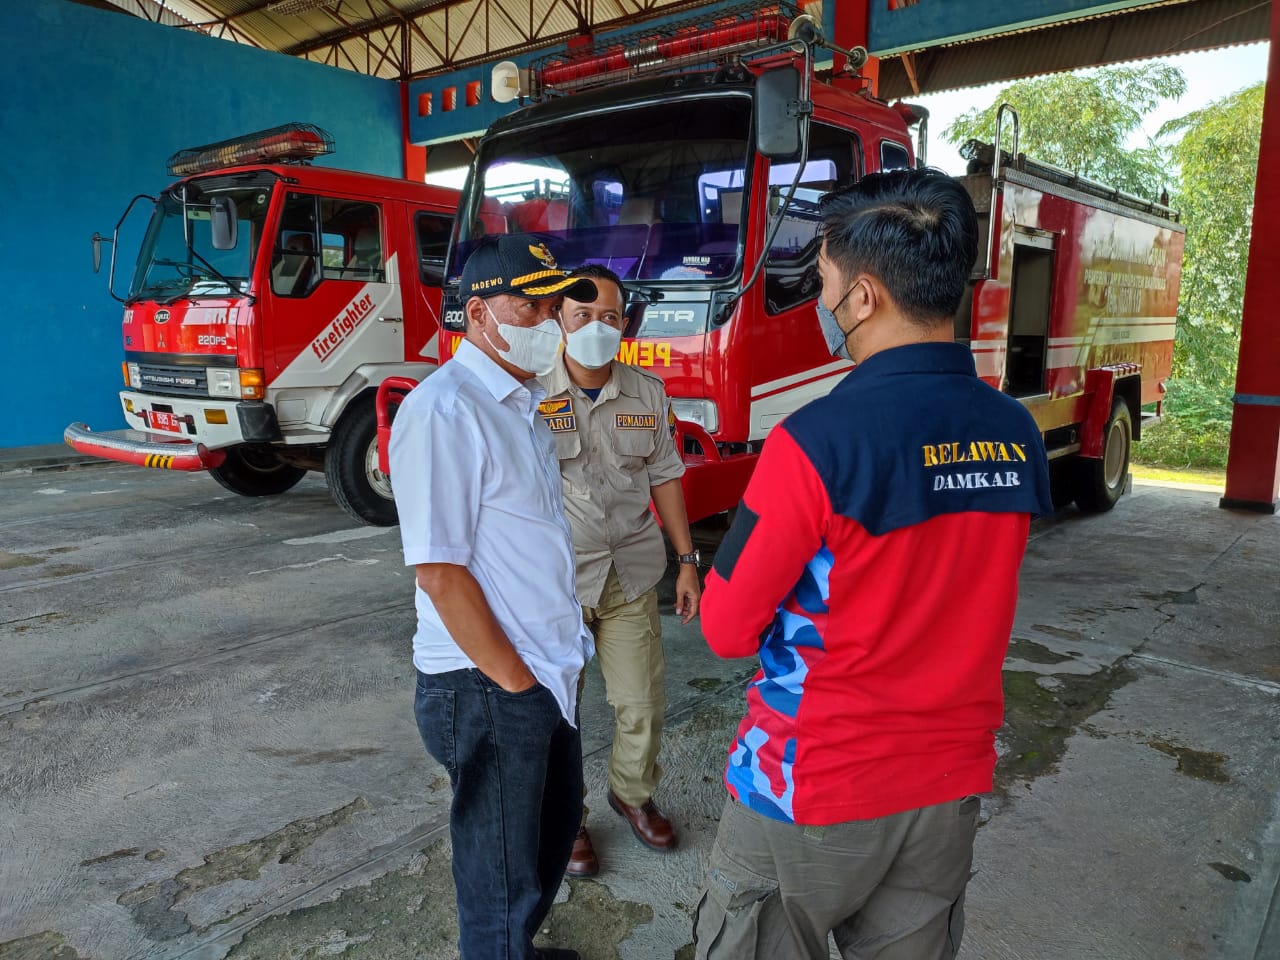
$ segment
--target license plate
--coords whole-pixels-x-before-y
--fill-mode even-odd
[[[183,421],[178,416],[170,412],[152,410],[150,414],[150,424],[153,429],[163,430],[178,433],[182,431]]]

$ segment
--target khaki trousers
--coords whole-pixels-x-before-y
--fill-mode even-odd
[[[696,960],[827,960],[828,933],[832,933],[843,960],[955,960],[964,928],[964,893],[970,874],[979,798],[971,797],[875,819],[812,828],[773,820],[728,799],[709,859],[707,880],[693,919]]]
[[[613,567],[609,569],[598,605],[583,608],[584,621],[595,637],[596,655],[605,683],[606,699],[614,707],[615,729],[609,764],[609,787],[627,805],[639,806],[651,798],[662,772],[657,762],[665,708],[664,661],[656,587],[628,603]],[[587,809],[584,801],[583,823]]]

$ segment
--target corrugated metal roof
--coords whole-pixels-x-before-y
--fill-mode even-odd
[[[977,86],[1080,68],[1268,40],[1271,0],[1175,0],[1138,8],[931,49],[881,60],[879,96],[889,99]]]
[[[574,36],[606,30],[705,5],[694,0],[76,0],[100,7],[109,4],[136,16],[381,77],[403,79],[440,73],[561,43]],[[887,98],[973,86],[1076,68],[1267,39],[1271,0],[1167,0],[1149,5],[881,60],[880,94]]]
[[[423,0],[75,0],[101,7],[109,4],[135,16],[380,77],[403,79],[443,72],[556,44],[575,36],[605,30],[705,5],[692,0]]]

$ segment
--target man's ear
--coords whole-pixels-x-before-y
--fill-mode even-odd
[[[483,330],[490,319],[489,313],[482,298],[474,296],[469,298],[464,307],[468,327]]]
[[[850,311],[855,324],[859,324],[870,318],[878,310],[880,299],[877,284],[870,276],[863,274],[853,284],[848,300]]]

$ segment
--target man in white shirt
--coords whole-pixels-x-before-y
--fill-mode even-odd
[[[578,676],[594,650],[575,595],[573,549],[553,439],[537,409],[544,394],[534,378],[550,370],[561,349],[557,313],[563,292],[594,300],[594,284],[566,277],[544,245],[525,234],[484,238],[465,263],[459,290],[468,330],[453,359],[407,396],[394,421],[389,450],[406,565],[415,566],[418,621],[413,657],[417,675],[415,714],[425,747],[449,774],[454,793],[450,821],[462,960],[569,960],[579,955],[571,950],[534,949],[532,942],[563,878],[580,818],[582,773],[576,699]]]

